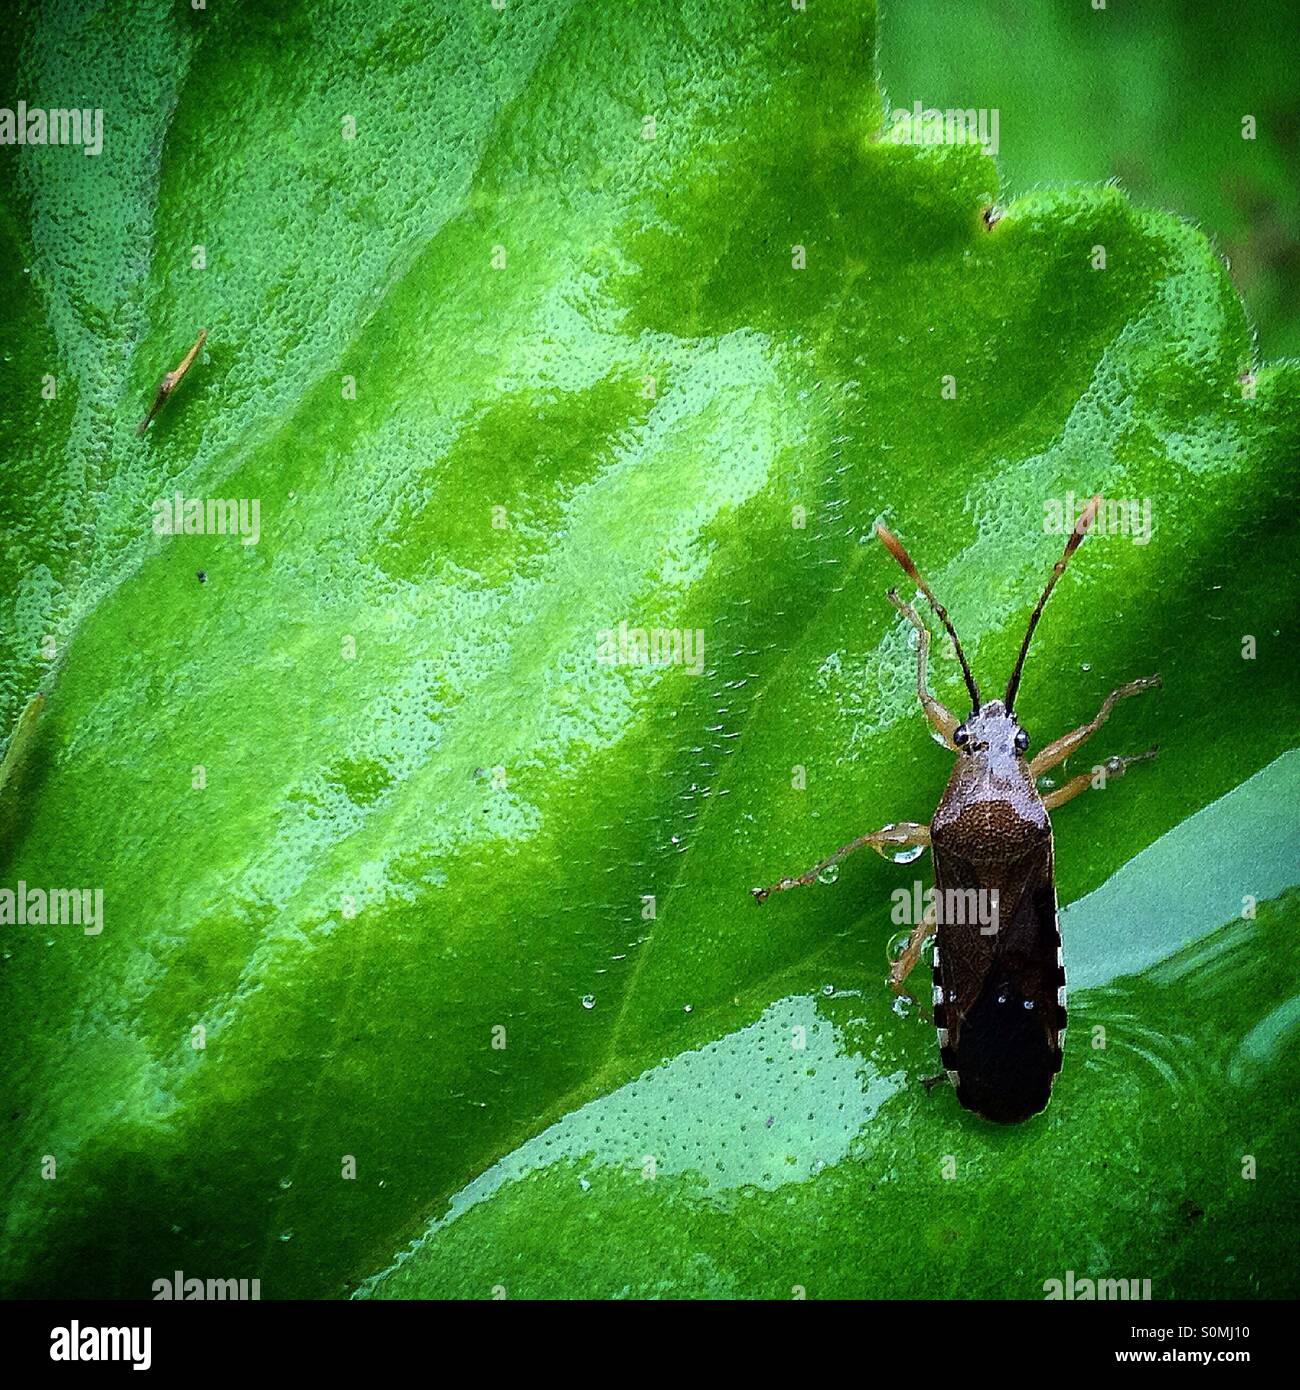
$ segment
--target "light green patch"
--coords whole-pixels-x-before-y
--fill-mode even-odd
[[[846,1027],[836,1026],[825,994],[782,998],[755,1022],[697,1051],[682,1054],[564,1117],[462,1189],[416,1242],[358,1288],[357,1297],[485,1297],[497,1283],[519,1297],[653,1297],[778,1296],[751,1247],[795,1245],[772,1225],[804,1231],[805,1282],[880,1298],[899,1291],[877,1259],[827,1235],[854,1218],[836,1207],[852,1202],[891,1238],[875,1243],[889,1251],[909,1239],[902,1215],[935,1159],[931,1143],[952,1150],[957,1182],[1009,1148],[1017,1171],[1056,1162],[1061,1128],[1041,1119],[1025,1126],[1025,1141],[1005,1144],[998,1128],[959,1117],[950,1094],[917,1104],[918,1074],[880,1075],[869,1044],[873,1028],[914,1029],[914,1022],[890,1018],[882,982],[875,979]],[[1234,1087],[1275,1097],[1294,1068],[1287,1042],[1300,1020],[1295,996],[1266,1015],[1241,1038],[1219,1034],[1212,1018],[1118,1011],[1083,992],[1116,982],[1116,999],[1142,982],[1182,982],[1213,996],[1216,976],[1233,982],[1248,952],[1266,969],[1264,934],[1225,925],[1225,905],[1244,884],[1273,900],[1300,881],[1294,807],[1300,752],[1291,752],[1160,838],[1062,915],[1073,1013],[1066,1066],[1072,1070],[1107,1052],[1096,1045],[1099,1026],[1119,1064],[1088,1067],[1068,1102],[1083,1153],[1097,1144],[1089,1123],[1111,1110],[1105,1096],[1155,1072],[1169,1104],[1226,1109],[1239,1103]],[[1147,1278],[1156,1254],[1119,1220],[1058,1211],[1065,1237],[1023,1241],[1021,1266],[1054,1270],[1047,1249],[1072,1237],[1092,1260],[1105,1250],[1098,1276],[1113,1276],[1136,1261]],[[1194,1179],[1154,1155],[1158,1124],[1139,1141],[1155,1210],[1179,1207],[1184,1185],[1200,1208],[1232,1204],[1241,1176],[1200,1162]],[[966,1198],[964,1218],[996,1219],[996,1202],[1009,1188],[989,1171]],[[798,1201],[798,1214],[756,1197],[834,1169],[838,1176]],[[617,1235],[630,1208],[664,1265],[653,1278],[650,1259]],[[1254,1271],[1206,1270],[1201,1288],[1248,1294]],[[511,1259],[537,1229],[563,1254],[553,1262]],[[957,1296],[1035,1296],[1034,1289],[995,1281],[981,1288],[952,1287]],[[899,1167],[882,1172],[880,1156],[900,1128],[899,1111],[910,1121]],[[939,1262],[963,1239],[961,1226],[930,1225]],[[1197,1054],[1233,1056],[1226,1076],[1203,1064]],[[1155,1281],[1159,1298],[1181,1295],[1171,1273]],[[1258,1179],[1273,1189],[1291,1170],[1290,1162]],[[1160,1257],[1162,1269],[1177,1268],[1177,1253]],[[1261,909],[1271,928],[1276,906],[1266,901]],[[693,1260],[702,1243],[711,1258]]]

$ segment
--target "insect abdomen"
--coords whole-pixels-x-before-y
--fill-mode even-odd
[[[953,1049],[952,1068],[957,1074],[957,1096],[964,1107],[998,1123],[1016,1123],[1045,1109],[1061,1060],[1061,1052],[1052,1047],[1030,1000],[1026,1000],[1007,982],[987,985],[974,1010],[967,1014],[961,1029],[959,1048]]]
[[[1066,1022],[1064,972],[1059,945],[1056,951],[1056,997],[1052,1003],[1026,997],[1006,976],[992,975],[975,1004],[950,1032],[949,1012],[954,1005],[946,989],[937,943],[934,952],[934,1009],[943,1065],[964,1107],[997,1123],[1018,1123],[1045,1109],[1062,1062],[1062,1046]],[[1045,1006],[1052,1014],[1046,1025],[1042,1013]],[[957,1044],[950,1042],[951,1031],[957,1032]]]

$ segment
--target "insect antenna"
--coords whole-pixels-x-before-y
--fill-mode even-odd
[[[896,560],[925,596],[952,640],[972,702],[972,712],[978,712],[980,708],[980,698],[978,690],[955,630],[944,607],[939,603],[902,544],[882,523],[877,522],[875,527],[876,533]]]
[[[1102,494],[1098,493],[1091,498],[1082,511],[1065,547],[1062,557],[1055,565],[1039,600],[1032,614],[1013,670],[1007,686],[1004,702],[1007,712],[1011,713],[1021,676],[1023,664],[1035,629],[1046,602],[1072,554],[1080,543],[1091,522],[1102,499]]]

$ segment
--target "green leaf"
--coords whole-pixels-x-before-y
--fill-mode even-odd
[[[827,982],[867,1021],[825,1057],[817,1104],[861,1103],[842,1063],[871,1040],[888,1083],[866,1106],[914,1209],[934,1190],[934,1156],[952,1152],[982,1171],[1049,1132],[1066,1212],[1097,1196],[1077,1170],[1138,1097],[1154,1134],[1222,1133],[1222,1119],[1144,1060],[1165,999],[1145,975],[1114,1024],[1116,1069],[1068,1063],[1049,1118],[1008,1136],[916,1086],[937,1065],[926,1030],[891,1013],[883,982],[892,890],[922,871],[857,855],[836,882],[754,906],[748,891],[891,819],[928,817],[948,772],[916,706],[909,635],[883,595],[901,577],[871,531],[886,516],[951,611],[980,678],[1003,679],[1062,539],[1043,530],[1047,505],[1094,492],[1151,503],[1150,539],[1093,534],[1058,587],[1031,652],[1018,706],[1036,743],[1090,717],[1110,687],[1159,670],[1164,689],[1116,708],[1094,756],[1162,745],[1161,757],[1057,815],[1058,888],[1069,903],[1290,748],[1298,722],[1291,662],[1300,364],[1258,365],[1233,285],[1201,234],[1104,186],[1000,200],[996,166],[976,148],[882,144],[870,6],[748,7],[712,2],[636,13],[569,6],[336,6],[26,17],[8,89],[105,109],[104,153],[35,146],[1,148],[10,351],[2,365],[6,558],[0,728],[13,729],[37,689],[47,697],[0,791],[0,887],[103,888],[104,929],[2,924],[0,1057],[8,1083],[2,1278],[8,1292],[144,1296],[161,1276],[260,1277],[264,1297],[344,1295],[384,1268],[470,1183],[556,1122],[652,1069],[785,1021]],[[741,1223],[693,1241],[692,1203],[723,1157],[719,1146],[651,1188],[634,1175],[600,1239],[650,1249],[654,1230],[683,1233],[666,1293],[756,1290],[767,1255]],[[859,1115],[823,1112],[817,1128],[845,1141],[808,1182],[792,1249],[833,1243],[822,1215],[851,1208],[893,1253],[899,1293],[931,1289],[943,1231],[873,1227],[873,1171],[855,1162]],[[448,1230],[474,1232],[477,1271],[508,1287],[527,1264],[516,1187]],[[176,495],[258,502],[258,536],[154,533],[154,503]],[[700,667],[603,663],[602,635],[622,625],[703,634]],[[1247,1251],[1268,1254],[1295,1174],[1265,1128]],[[961,1219],[970,1238],[1015,1228],[1035,1170],[1027,1165]],[[530,1212],[539,1250],[593,1209],[549,1173]],[[1226,993],[1176,1016],[1195,1041],[1231,1011],[1241,1040],[1268,1010]],[[135,425],[201,326],[205,349],[143,437]],[[1164,1289],[1240,1286],[1218,1224],[1213,1270]],[[700,1070],[700,1108],[727,1114],[730,1062]],[[572,1264],[566,1292],[611,1292],[607,1265]],[[935,651],[933,686],[958,704],[955,662]],[[1285,1122],[1295,1090],[1251,1092]],[[990,1239],[979,1257],[990,1271],[1020,1257]]]
[[[998,164],[1009,191],[1055,183],[1117,179],[1135,201],[1198,221],[1229,262],[1263,348],[1269,354],[1300,352],[1300,262],[1292,251],[1300,235],[1300,188],[1294,176],[1296,123],[1300,119],[1292,57],[1300,40],[1300,12],[1286,0],[1261,0],[1247,7],[1218,6],[1195,0],[1147,0],[1143,5],[1026,5],[1010,15],[1001,0],[972,0],[956,8],[942,0],[887,5],[882,15],[881,74],[892,105],[997,109],[999,116]]]
[[[755,1022],[654,1069],[566,1116],[456,1194],[448,1214],[362,1288],[367,1297],[573,1297],[825,1297],[1038,1298],[1053,1277],[1151,1279],[1153,1297],[1283,1296],[1293,1288],[1289,1228],[1276,1222],[1272,1191],[1290,1170],[1290,1108],[1275,1103],[1295,1082],[1300,1002],[1294,994],[1295,835],[1285,809],[1300,793],[1300,754],[1292,752],[1163,837],[1063,915],[1072,964],[1069,1066],[1083,1075],[1058,1096],[1043,1121],[1006,1130],[953,1124],[954,1098],[924,1095],[914,1081],[933,1045],[930,1028],[891,1029],[875,991],[852,988],[776,998]],[[1285,895],[1247,922],[1240,919],[1241,891]],[[1174,919],[1154,921],[1138,904],[1153,897],[1177,909]],[[1243,1141],[1261,1171],[1243,1181]],[[1160,1118],[1171,1101],[1185,1106],[1176,1125]],[[1230,1133],[1213,1124],[1215,1114],[1234,1116]]]

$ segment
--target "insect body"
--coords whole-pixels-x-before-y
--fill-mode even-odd
[[[1048,596],[1090,524],[1101,498],[1096,496],[1086,505],[1032,614],[1003,699],[982,700],[950,620],[898,540],[883,525],[876,528],[883,543],[928,600],[953,642],[971,700],[969,717],[960,722],[925,689],[929,632],[913,608],[891,589],[889,599],[918,631],[917,694],[932,727],[958,759],[930,823],[896,822],[857,838],[805,873],[753,891],[759,903],[773,892],[805,885],[855,849],[868,844],[887,855],[909,846],[932,847],[935,882],[932,907],[915,927],[890,972],[890,986],[899,994],[927,939],[933,935],[934,1017],[944,1069],[963,1106],[993,1121],[1016,1123],[1044,1109],[1060,1065],[1066,1024],[1064,967],[1057,917],[1050,811],[1104,779],[1085,771],[1042,796],[1036,779],[1070,755],[1105,721],[1117,700],[1160,684],[1159,675],[1139,679],[1110,692],[1093,720],[1059,737],[1027,759],[1028,739],[1013,706],[1030,641]],[[1121,776],[1130,763],[1156,755],[1155,747],[1133,757],[1112,757],[1102,766],[1109,777]]]
[[[160,380],[153,400],[146,415],[137,427],[137,434],[142,436],[152,420],[190,367],[206,338],[206,329],[200,329],[195,341],[176,368],[164,374]]]

